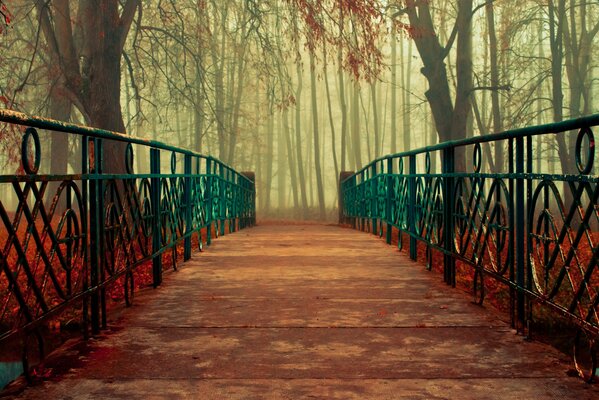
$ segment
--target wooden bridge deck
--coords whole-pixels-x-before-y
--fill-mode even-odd
[[[20,397],[36,399],[61,398],[196,398],[200,399],[307,398],[362,399],[366,398],[455,399],[599,398],[599,389],[567,375],[572,362],[550,347],[534,342],[524,342],[497,313],[471,304],[467,295],[444,285],[439,275],[429,272],[371,235],[333,226],[311,225],[284,226],[268,225],[245,230],[217,239],[203,254],[197,254],[176,273],[166,275],[163,287],[137,295],[133,308],[125,311],[108,333],[85,344],[83,354],[64,348],[64,356],[79,360],[59,378],[27,389]]]

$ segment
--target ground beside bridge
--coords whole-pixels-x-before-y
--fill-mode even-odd
[[[34,399],[65,398],[140,398],[257,399],[262,398],[393,399],[397,398],[508,399],[599,398],[599,389],[567,375],[572,362],[552,348],[537,342],[526,342],[511,329],[500,313],[471,304],[468,295],[443,284],[439,275],[428,271],[372,235],[334,226],[310,225],[263,225],[219,238],[203,253],[197,254],[177,272],[166,276],[162,287],[138,295],[132,308],[111,324],[111,332],[87,343],[74,368],[52,381],[27,389],[20,397]],[[70,349],[61,350],[68,358]]]

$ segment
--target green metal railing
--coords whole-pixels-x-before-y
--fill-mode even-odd
[[[416,260],[418,243],[423,243],[430,267],[433,250],[443,255],[444,281],[452,286],[456,285],[456,261],[472,267],[474,296],[481,305],[485,294],[484,280],[488,277],[505,284],[509,291],[512,324],[522,331],[529,329],[534,304],[541,304],[570,320],[578,330],[573,339],[575,364],[580,376],[591,381],[597,372],[597,347],[599,343],[599,244],[599,177],[594,174],[595,143],[592,128],[599,124],[599,114],[579,119],[451,142],[379,158],[356,173],[342,179],[340,187],[341,219],[357,228],[386,236],[387,242],[391,243],[393,230],[399,231],[399,248],[403,246],[402,234],[409,238],[409,256]],[[573,135],[571,174],[551,174],[552,165],[539,157],[559,135]],[[491,172],[487,166],[496,150],[505,153],[506,165],[496,166],[497,172]]]
[[[1,110],[2,132],[22,135],[20,161],[23,171],[15,175],[0,175],[3,196],[0,200],[0,264],[0,346],[16,340],[24,346],[23,361],[28,372],[28,355],[32,339],[43,354],[44,330],[50,318],[65,311],[75,314],[80,320],[84,332],[98,333],[106,325],[107,309],[107,290],[120,289],[126,303],[130,305],[134,290],[134,272],[138,266],[151,264],[152,285],[161,285],[163,269],[163,253],[171,252],[173,269],[177,261],[177,245],[182,245],[184,261],[191,257],[193,236],[197,237],[200,250],[203,242],[210,243],[212,232],[222,235],[255,224],[255,189],[253,173],[240,173],[214,158],[154,141],[150,141],[102,130]],[[54,175],[43,171],[40,135],[67,135],[80,156],[79,170],[72,174]],[[105,149],[108,142],[121,144],[109,147],[123,154],[111,154],[111,159],[124,160],[124,170],[119,173],[105,173]],[[141,158],[134,169],[134,155]]]

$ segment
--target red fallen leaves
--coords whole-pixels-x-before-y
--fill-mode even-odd
[[[53,370],[52,368],[45,368],[42,366],[38,366],[31,371],[31,378],[36,379],[48,379],[52,376]]]
[[[385,317],[388,313],[386,309],[381,309],[377,314],[377,316],[381,318]]]
[[[576,250],[576,255],[568,269],[568,274],[572,278],[574,289],[572,289],[570,282],[567,278],[562,281],[559,294],[552,301],[569,305],[572,300],[573,293],[579,288],[584,280],[583,276],[591,262],[593,251],[599,244],[599,232],[589,232],[589,236],[582,239]],[[510,308],[509,289],[506,285],[491,277],[486,277],[484,281],[485,289],[485,302],[489,302],[495,307],[503,311],[508,312]],[[474,278],[474,268],[468,264],[456,261],[456,285],[465,291],[472,291]],[[443,255],[433,250],[430,263],[432,270],[443,274]],[[595,268],[588,281],[586,293],[596,294],[593,288],[599,287],[599,269]],[[425,245],[419,242],[417,248],[417,260],[424,265],[427,261],[427,250]],[[560,255],[554,266],[551,270],[551,274],[557,276],[564,266]],[[561,250],[564,257],[568,254],[571,246],[567,239],[561,246]],[[409,238],[408,234],[402,234],[403,252],[409,248]],[[398,245],[398,231],[394,229],[392,236],[392,244]],[[503,261],[507,259],[507,245],[501,256]],[[485,255],[485,265],[488,265],[488,255]],[[547,315],[548,320],[556,316]],[[586,304],[585,313],[590,305]],[[586,301],[584,295],[582,301]],[[509,276],[507,271],[505,276]]]
[[[17,327],[24,323],[23,315],[19,305],[15,298],[4,271],[0,270],[0,327],[0,333],[13,327]],[[51,307],[58,305],[64,301],[58,294],[50,280],[44,263],[38,258],[36,245],[31,240],[27,249],[26,257],[31,269],[34,281],[42,290],[44,301]],[[21,291],[24,295],[31,310],[36,317],[41,315],[41,311],[36,301],[29,279],[22,266],[19,267],[19,256],[12,245],[12,250],[6,255],[7,261]],[[138,267],[133,271],[134,279],[134,292],[153,283],[152,262],[148,261]],[[77,320],[81,318],[81,304],[77,303],[67,309],[59,316],[48,320],[47,325],[51,331],[58,331],[64,319]],[[106,288],[106,294],[113,304],[124,300],[124,292],[125,276],[123,275]],[[80,279],[82,271],[81,258],[78,258],[76,264],[71,266],[71,274],[74,294],[79,293],[82,288]],[[55,256],[53,270],[61,286],[65,291],[67,274],[60,266]],[[17,239],[22,245],[27,235],[28,226],[24,216],[18,226]],[[164,272],[172,269],[173,262],[172,249],[162,255]],[[0,247],[5,248],[9,236],[5,230],[0,233]],[[181,262],[183,258],[183,242],[176,246],[177,262]],[[196,234],[192,239],[192,249],[198,249],[198,238]],[[36,221],[37,231],[41,233],[43,229],[42,221]],[[46,254],[49,254],[51,245],[49,240],[45,240]],[[60,217],[55,216],[51,224],[55,229]],[[124,266],[120,265],[115,270],[123,271]],[[206,230],[202,229],[202,237],[206,238]],[[63,255],[66,250],[62,244]]]

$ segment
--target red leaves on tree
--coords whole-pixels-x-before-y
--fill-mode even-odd
[[[287,0],[292,9],[292,13],[297,12],[303,23],[302,30],[293,40],[303,40],[306,47],[311,53],[316,53],[316,49],[324,45],[324,51],[341,50],[343,54],[342,67],[353,74],[356,79],[362,78],[369,80],[376,78],[382,67],[382,55],[377,45],[377,40],[382,32],[380,25],[383,18],[378,1],[372,0],[357,1],[349,0],[322,1],[318,0]]]
[[[6,32],[5,31],[5,30],[10,24],[12,20],[12,16],[10,12],[4,3],[0,0],[0,15],[3,20],[3,24],[0,24],[0,33]]]

